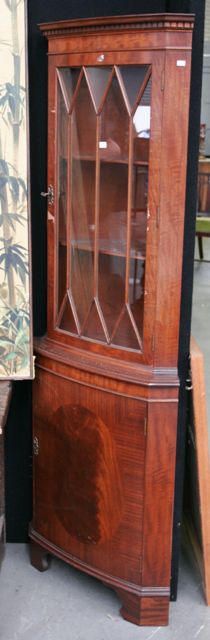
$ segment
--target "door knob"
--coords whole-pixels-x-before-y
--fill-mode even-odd
[[[48,190],[47,192],[42,192],[39,194],[43,197],[48,197],[49,203],[51,205],[53,205],[54,199],[54,193],[53,186],[51,185],[49,185]]]

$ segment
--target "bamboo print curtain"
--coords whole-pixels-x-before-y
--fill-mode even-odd
[[[25,64],[26,60],[26,48],[25,17],[26,5],[25,0],[0,0],[1,9],[0,32],[0,180],[0,378],[28,378],[33,377],[33,365],[31,345],[30,288],[29,227],[29,208],[27,192],[27,96]]]

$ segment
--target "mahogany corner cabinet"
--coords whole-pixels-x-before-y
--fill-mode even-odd
[[[47,334],[35,341],[36,365],[33,400],[34,511],[30,531],[32,564],[42,571],[47,567],[47,554],[53,554],[115,589],[122,602],[121,614],[128,620],[139,625],[165,625],[168,621],[178,395],[179,382],[177,371],[188,129],[189,98],[193,15],[163,15],[125,16],[67,21],[39,25],[48,40],[49,80],[48,116],[48,317]]]

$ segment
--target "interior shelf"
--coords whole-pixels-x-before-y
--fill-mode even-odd
[[[126,251],[121,250],[114,247],[115,246],[110,246],[110,242],[107,240],[100,243],[98,247],[99,253],[116,257],[126,258]],[[71,246],[76,249],[82,251],[91,252],[93,253],[95,249],[93,242],[90,243],[87,239],[77,241],[72,241]],[[138,260],[145,261],[146,258],[145,253],[145,247],[142,242],[142,248],[132,247],[130,251],[130,258]],[[66,247],[66,243],[61,237],[59,240],[59,246]]]
[[[98,246],[98,251],[103,254],[118,257],[126,258],[126,243],[123,243],[123,249],[118,249],[112,242],[112,244],[109,239],[106,240],[101,240]],[[71,243],[71,247],[83,251],[87,251],[94,252],[94,243],[84,239],[85,240],[73,241]],[[130,258],[145,261],[145,243],[142,242],[142,248],[135,246],[130,249]]]
[[[128,165],[128,159],[121,158],[117,157],[111,158],[113,157],[102,157],[104,158],[100,158],[100,163],[103,164],[115,164]],[[96,162],[96,158],[90,155],[86,155],[84,156],[73,156],[72,160],[79,162]],[[135,166],[143,166],[147,167],[149,166],[149,162],[145,160],[137,160],[133,159],[132,164]]]

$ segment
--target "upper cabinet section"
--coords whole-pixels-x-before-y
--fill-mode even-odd
[[[173,361],[177,352],[179,317],[186,163],[191,40],[193,20],[191,16],[153,15],[92,19],[40,25],[49,40],[49,96],[48,183],[53,188],[54,200],[48,201],[49,239],[48,283],[48,336],[66,344],[102,354],[152,365],[159,350],[158,363],[170,360],[169,348],[172,344]]]

